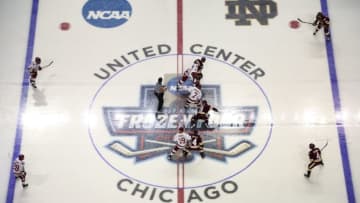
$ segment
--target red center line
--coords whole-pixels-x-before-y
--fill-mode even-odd
[[[177,53],[178,55],[182,55],[183,53],[183,2],[182,0],[178,0],[177,3]]]
[[[177,0],[177,76],[183,72],[183,0]],[[178,203],[184,203],[184,162],[182,162],[182,173],[180,174],[180,172],[180,167],[178,162],[177,164],[177,189]],[[180,175],[182,175],[181,180],[182,178],[181,185],[180,182]],[[182,70],[181,71],[181,72],[178,71]]]

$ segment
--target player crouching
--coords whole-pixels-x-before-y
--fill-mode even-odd
[[[190,133],[191,141],[188,147],[189,150],[199,151],[201,158],[205,158],[204,145],[202,137],[199,134],[198,130],[195,130]]]
[[[190,126],[191,128],[201,128],[201,125],[200,127],[198,126],[198,122],[199,120],[203,120],[204,122],[205,128],[210,128],[209,125],[209,111],[212,110],[216,112],[218,112],[220,111],[216,108],[207,103],[207,101],[206,100],[202,100],[201,105],[197,112],[194,116],[193,115],[191,119]]]
[[[197,106],[196,107],[198,110],[201,106],[201,102],[200,102],[202,97],[201,84],[198,82],[193,85],[195,86],[182,86],[181,89],[182,90],[189,92],[189,94],[185,101],[184,107],[185,109],[186,114],[188,110],[188,109],[193,106]]]
[[[168,156],[168,160],[172,160],[173,156],[177,153],[178,150],[181,150],[182,152],[184,157],[186,157],[187,156],[189,152],[187,148],[188,144],[191,140],[191,138],[189,134],[185,132],[183,127],[179,127],[178,130],[178,132],[174,135],[173,140],[176,144]]]
[[[179,150],[181,150],[183,157],[187,157],[190,151],[199,151],[201,157],[205,159],[204,146],[203,140],[196,129],[189,134],[185,132],[183,127],[179,127],[177,135],[176,133],[173,139],[176,143],[176,144],[168,156],[168,160],[173,160],[173,156],[178,153]]]
[[[203,76],[202,74],[203,64],[205,63],[206,59],[205,57],[201,57],[200,59],[196,59],[193,64],[192,67],[185,70],[180,80],[178,81],[177,88],[178,89],[182,86],[183,86],[186,80],[191,79],[193,84],[197,83],[201,80]]]

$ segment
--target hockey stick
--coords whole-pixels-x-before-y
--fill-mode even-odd
[[[327,140],[323,147],[319,150],[322,151],[326,148],[328,144],[328,140]]]
[[[244,142],[237,145],[237,146],[230,150],[221,150],[208,148],[204,147],[204,151],[206,152],[210,152],[223,155],[232,156],[238,155],[238,154],[247,150],[252,147],[251,146],[249,143]],[[175,144],[171,143],[158,141],[152,140],[146,140],[146,142],[154,143],[159,144],[160,144],[168,146],[175,146]],[[212,142],[216,139],[214,139],[210,140],[204,141],[204,143]]]
[[[176,145],[175,143],[171,143],[158,141],[154,140],[145,140],[145,142],[151,143],[164,145],[168,146],[172,146],[172,147]],[[217,140],[215,139],[209,139],[211,140],[207,140],[203,142],[204,144],[207,143],[215,142]]]
[[[206,152],[210,152],[223,155],[231,156],[235,156],[243,152],[248,150],[252,146],[248,143],[244,142],[237,145],[237,146],[230,150],[220,150],[216,149],[204,148],[205,153]]]
[[[304,21],[299,18],[296,19],[299,21],[299,22],[312,25],[314,23]]]
[[[129,157],[137,156],[149,153],[162,151],[171,149],[168,147],[161,147],[150,149],[145,150],[133,151],[129,149],[120,143],[116,142],[115,142],[108,146],[112,149],[112,150],[119,153],[124,156]]]
[[[53,64],[54,61],[51,61],[50,63],[42,67],[43,69],[49,67]]]

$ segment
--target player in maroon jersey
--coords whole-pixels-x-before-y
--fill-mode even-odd
[[[41,58],[39,57],[35,57],[35,59],[28,68],[30,75],[30,85],[31,83],[32,87],[37,88],[36,84],[36,80],[38,73],[38,72],[42,70],[42,67],[40,66],[41,62]]]
[[[310,161],[310,163],[308,165],[307,173],[304,174],[305,177],[309,178],[311,174],[311,170],[315,167],[319,165],[324,165],[323,161],[322,160],[321,154],[321,150],[312,143],[310,143],[309,146],[310,150],[308,154]]]
[[[319,12],[318,12],[316,16],[316,18],[314,22],[313,21],[313,26],[316,26],[316,28],[313,34],[314,36],[322,27],[324,30],[324,32],[327,40],[330,40],[330,30],[329,32],[330,21],[329,17],[325,16],[323,13]]]
[[[199,134],[198,130],[194,130],[194,131],[189,132],[189,134],[191,138],[190,144],[189,144],[188,148],[191,150],[199,151],[201,157],[204,158],[205,158],[204,147],[203,139],[202,138]]]
[[[190,128],[195,128],[197,124],[197,121],[201,119],[202,120],[204,120],[204,124],[206,128],[209,128],[208,124],[209,118],[209,111],[212,110],[216,112],[218,112],[220,111],[216,108],[207,103],[207,101],[206,100],[202,100],[200,108],[198,108],[198,113],[193,116],[192,116],[190,124]]]

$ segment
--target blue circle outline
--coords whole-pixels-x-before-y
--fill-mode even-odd
[[[201,185],[186,187],[182,187],[182,189],[193,189],[205,187],[217,184],[225,181],[226,180],[236,176],[247,169],[261,156],[265,149],[268,145],[271,137],[272,136],[273,120],[272,108],[268,97],[262,87],[253,79],[249,75],[239,68],[233,65],[221,60],[214,58],[207,57],[207,59],[213,60],[224,64],[230,66],[235,69],[242,73],[249,79],[259,88],[266,100],[270,113],[271,120],[270,125],[269,134],[267,139],[263,147],[260,151],[258,155],[244,167],[240,170],[231,175],[219,180],[215,181],[211,183]],[[90,138],[91,142],[97,153],[104,162],[113,169],[122,175],[137,182],[150,186],[159,188],[168,189],[177,189],[180,187],[173,187],[157,185],[145,182],[136,178],[131,177],[112,165],[101,153],[94,142],[90,126],[90,122],[88,119],[88,134]],[[114,74],[105,81],[99,88],[91,100],[90,105],[89,103],[88,113],[90,113],[97,96],[107,83],[120,73],[125,70],[139,63],[140,63],[157,58],[163,57],[174,56],[180,56],[180,54],[166,54],[161,56],[150,57],[136,62],[125,67]],[[198,57],[203,56],[198,54],[181,54],[184,56],[194,56]]]

